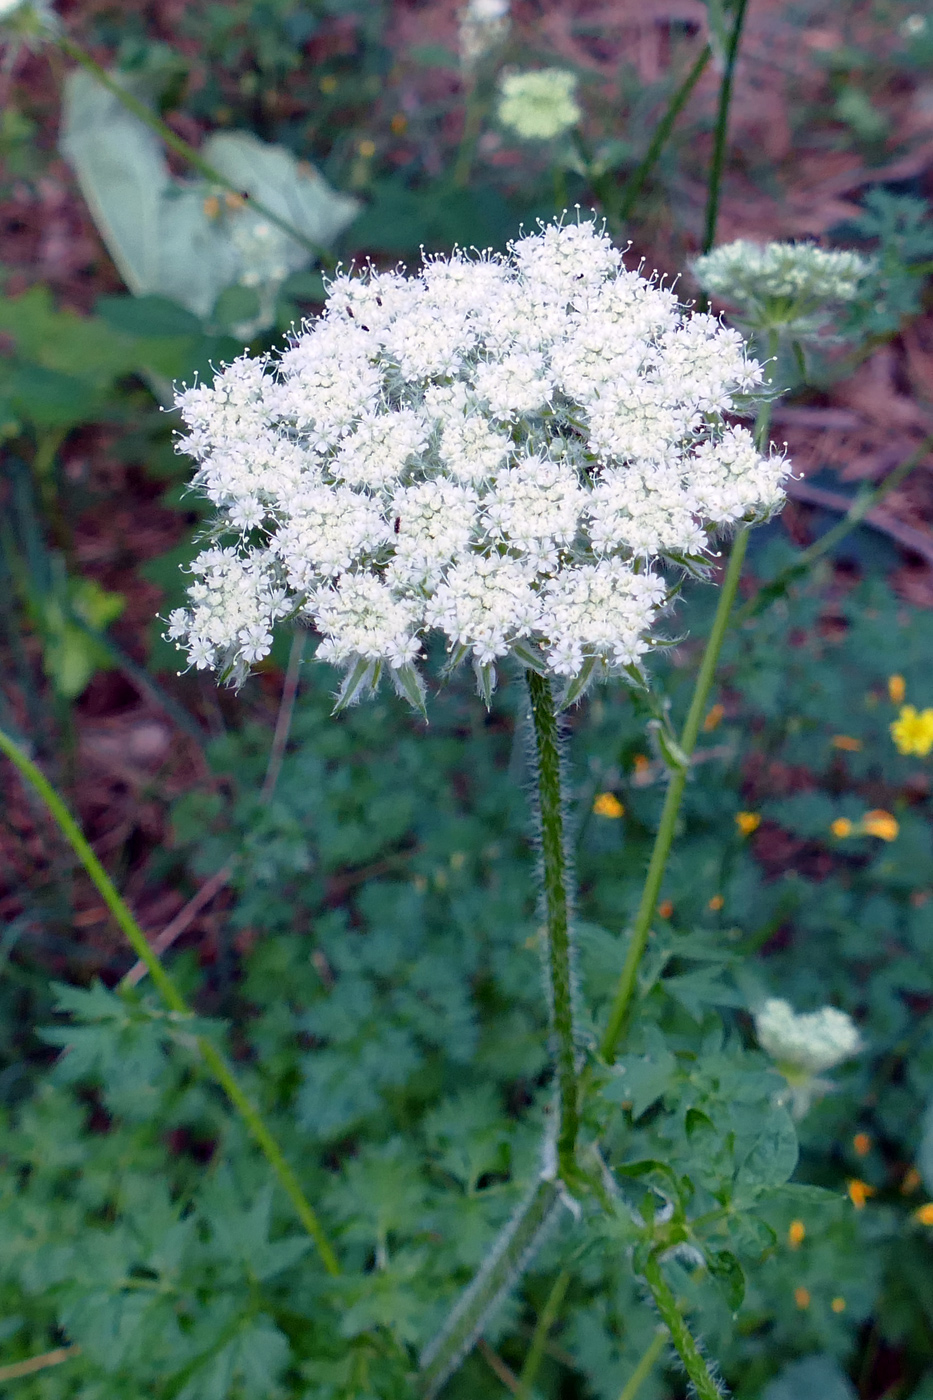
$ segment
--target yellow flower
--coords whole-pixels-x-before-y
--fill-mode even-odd
[[[363,139],[358,144],[357,150],[359,155],[365,159],[370,159],[375,155],[376,149],[375,142],[371,139]]]
[[[338,80],[336,76],[332,74],[326,74],[319,79],[319,86],[321,93],[330,94],[337,90]]]
[[[717,703],[711,707],[704,720],[702,729],[706,732],[711,732],[719,725],[725,713],[723,704]]]
[[[804,1223],[798,1219],[791,1222],[788,1231],[788,1244],[791,1249],[797,1249],[803,1241],[806,1235],[806,1229]]]
[[[876,1189],[860,1179],[853,1179],[848,1182],[847,1188],[850,1199],[856,1210],[864,1209],[868,1198],[876,1194]]]
[[[833,835],[840,839],[846,838],[852,834],[853,824],[848,818],[838,818],[831,823],[830,829]]]
[[[928,755],[933,747],[933,708],[928,708],[919,713],[914,705],[905,705],[901,709],[897,720],[889,726],[892,738],[899,752],[904,755],[914,754],[924,756]]]
[[[872,1141],[870,1136],[863,1131],[854,1135],[853,1140],[853,1147],[857,1155],[861,1156],[865,1156],[870,1152],[872,1145]]]
[[[797,1307],[802,1310],[809,1308],[811,1300],[811,1296],[808,1290],[804,1287],[800,1286],[794,1290],[794,1299]]]
[[[746,811],[741,811],[735,815],[735,821],[741,835],[746,836],[750,835],[759,827],[762,818],[759,814]]]
[[[928,1226],[933,1225],[933,1202],[927,1202],[914,1212],[915,1219],[920,1223]]]
[[[845,751],[856,752],[861,750],[863,745],[860,739],[844,734],[834,735],[831,741],[833,747]]]
[[[899,831],[899,825],[895,817],[890,813],[882,809],[876,809],[866,813],[861,822],[861,828],[863,832],[888,842],[895,840]]]
[[[624,814],[624,807],[612,792],[603,792],[596,796],[593,805],[593,812],[597,815],[611,819],[620,819]]]
[[[906,688],[904,678],[900,675],[896,674],[889,677],[888,682],[888,691],[890,699],[893,703],[898,705],[902,704],[906,693]]]
[[[838,1296],[831,1300],[831,1308],[834,1313],[839,1314],[845,1311],[846,1305],[845,1298]]]

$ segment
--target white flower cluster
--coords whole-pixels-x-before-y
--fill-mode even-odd
[[[620,253],[600,229],[585,222],[550,224],[512,244],[508,256],[430,258],[416,277],[395,271],[334,278],[325,310],[278,359],[242,357],[218,373],[212,386],[186,388],[177,398],[188,431],[179,446],[199,462],[196,483],[221,511],[214,543],[196,561],[190,607],[171,614],[168,633],[186,648],[191,663],[237,680],[269,651],[274,621],[288,613],[312,624],[323,637],[317,656],[347,668],[345,699],[372,685],[384,666],[402,694],[420,703],[421,683],[414,665],[432,628],[445,634],[451,665],[472,656],[484,694],[495,684],[494,663],[511,652],[527,665],[567,679],[576,694],[590,681],[637,667],[670,590],[656,564],[706,560],[717,529],[766,517],[782,504],[783,458],[760,456],[748,431],[721,417],[759,384],[762,374],[739,335],[708,315],[687,315],[669,289],[624,268]]]
[[[577,78],[571,71],[560,69],[544,69],[533,71],[504,74],[500,80],[499,122],[525,140],[552,140],[565,133],[578,123],[582,114],[575,98]]]
[[[824,1073],[856,1054],[861,1049],[861,1039],[854,1023],[848,1014],[830,1006],[824,1006],[818,1012],[798,1014],[786,1000],[771,997],[763,1003],[754,1016],[759,1045],[782,1067],[812,1075]]]
[[[811,243],[770,243],[763,245],[741,239],[719,247],[693,261],[692,272],[705,292],[737,307],[749,324],[762,329],[802,323],[806,318],[826,312],[833,306],[853,300],[859,293],[860,285],[873,268],[871,261],[852,251],[825,250]]]
[[[469,0],[459,13],[459,47],[461,63],[466,72],[471,72],[491,53],[502,44],[509,32],[510,0]]]

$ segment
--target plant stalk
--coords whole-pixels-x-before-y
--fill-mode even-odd
[[[641,1387],[650,1374],[669,1340],[669,1334],[666,1327],[657,1330],[651,1342],[639,1360],[619,1396],[619,1400],[634,1400]]]
[[[625,961],[600,1047],[603,1058],[610,1064],[614,1061],[618,1046],[625,1029],[636,989],[638,970],[645,951],[673,839],[688,774],[687,766],[673,771],[670,777],[644,888],[632,931]],[[706,646],[679,746],[688,760],[692,756],[707,705],[737,589],[748,540],[748,527],[742,527],[735,535],[720,593],[712,630]]]
[[[714,1380],[700,1351],[678,1307],[673,1293],[664,1278],[657,1256],[652,1253],[645,1267],[644,1276],[659,1313],[670,1335],[671,1340],[680,1357],[698,1400],[722,1400],[722,1392]]]
[[[702,249],[704,255],[710,251],[715,242],[728,131],[728,122],[735,70],[745,18],[749,0],[738,0],[735,19],[729,40],[720,88],[712,158],[707,189],[707,201]]]
[[[556,1321],[571,1280],[571,1273],[565,1269],[558,1276],[537,1319],[530,1346],[519,1376],[519,1385],[515,1393],[518,1400],[530,1400],[535,1381],[542,1361],[549,1334]]]
[[[569,903],[569,864],[565,839],[560,749],[557,716],[550,680],[529,669],[526,673],[534,729],[548,971],[558,1104],[557,1158],[560,1176],[570,1185],[575,1177],[575,1152],[579,1121],[579,1081],[573,1006],[574,995]]]
[[[151,948],[145,935],[100,862],[65,803],[41,771],[1,728],[0,748],[43,801],[139,959],[144,963],[159,994],[169,1010],[185,1018],[193,1014],[171,978]],[[305,1196],[294,1172],[258,1110],[243,1091],[221,1053],[207,1036],[199,1035],[196,1041],[205,1066],[225,1093],[263,1153],[304,1227],[315,1243],[326,1271],[333,1277],[341,1273],[337,1257],[313,1208]]]
[[[630,216],[645,183],[661,154],[671,135],[677,119],[687,102],[708,63],[711,56],[710,45],[706,44],[683,81],[670,100],[663,118],[656,128],[648,149],[643,158],[623,187],[616,215],[622,221]]]
[[[425,1349],[420,1359],[420,1390],[427,1400],[436,1395],[446,1380],[471,1350],[496,1307],[515,1285],[528,1267],[562,1207],[560,1184],[553,1180],[542,1178],[498,1237],[480,1271],[458,1300],[441,1330]]]
[[[215,168],[147,106],[124,88],[80,45],[65,34],[57,34],[54,41],[63,53],[80,65],[130,112],[161,138],[165,144],[208,180],[240,199],[244,199],[244,191]],[[247,194],[246,199],[249,206],[310,252],[325,266],[331,266],[333,261],[329,251],[303,233],[288,220],[279,215],[254,196]]]

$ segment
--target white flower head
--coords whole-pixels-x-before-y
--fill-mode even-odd
[[[452,664],[471,657],[488,696],[495,664],[509,655],[563,680],[572,699],[591,681],[637,669],[656,641],[654,627],[672,592],[663,569],[708,560],[718,532],[765,518],[781,505],[786,462],[759,454],[747,429],[727,425],[723,416],[760,383],[761,371],[738,334],[708,316],[692,316],[657,282],[629,271],[606,233],[589,220],[553,223],[517,240],[505,255],[431,257],[418,274],[364,272],[335,278],[323,316],[307,324],[279,357],[242,357],[220,370],[211,386],[187,387],[176,399],[187,429],[178,446],[197,461],[195,483],[219,510],[214,543],[195,561],[190,606],[171,615],[169,630],[196,667],[213,667],[236,682],[269,651],[274,623],[286,614],[311,624],[323,638],[318,656],[346,668],[351,698],[372,686],[383,669],[399,690],[418,704],[424,687],[417,670],[429,631],[441,632]]]
[[[756,330],[787,329],[799,339],[817,334],[834,308],[853,300],[875,264],[855,252],[823,249],[814,244],[773,242],[763,245],[741,239],[719,247],[693,261],[692,272],[705,292],[737,308],[742,323]]]
[[[0,43],[8,37],[30,48],[55,35],[59,26],[59,20],[49,0],[0,0]]]
[[[851,1016],[828,1005],[813,1013],[797,1013],[786,1000],[769,997],[755,1013],[755,1023],[759,1044],[779,1063],[815,1074],[827,1072],[856,1054],[861,1048],[861,1038]]]
[[[462,67],[466,73],[470,73],[486,58],[502,45],[509,32],[510,0],[469,0],[459,13],[459,48]]]
[[[582,114],[575,97],[577,82],[576,74],[564,69],[549,68],[535,71],[504,74],[500,81],[499,122],[525,140],[552,140],[564,134],[580,121]]]

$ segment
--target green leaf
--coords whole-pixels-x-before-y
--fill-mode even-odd
[[[765,1189],[783,1185],[795,1170],[799,1150],[796,1130],[789,1113],[783,1109],[773,1109],[769,1116],[769,1120],[738,1169],[735,1181],[736,1199],[749,1200]]]
[[[707,1251],[705,1256],[709,1272],[721,1289],[731,1311],[735,1313],[740,1309],[744,1300],[746,1284],[744,1271],[736,1256],[729,1251]]]
[[[809,1356],[785,1365],[777,1377],[770,1381],[762,1392],[762,1400],[856,1400],[856,1391],[835,1357],[824,1354]]]

